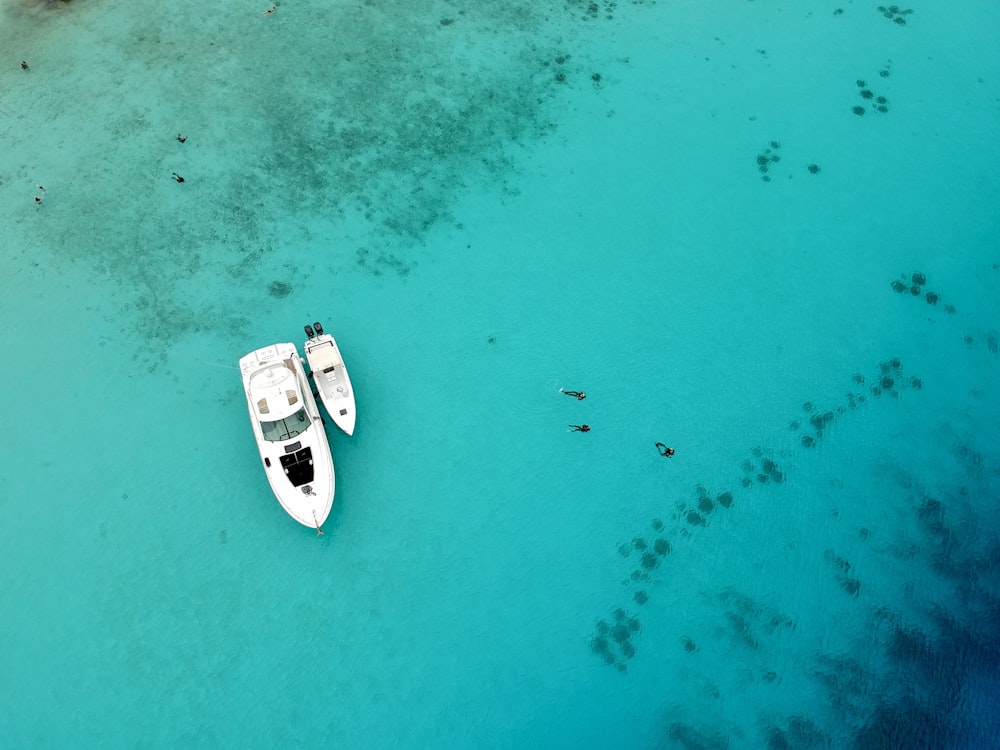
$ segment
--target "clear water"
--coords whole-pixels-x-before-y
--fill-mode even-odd
[[[6,1],[0,7],[2,118],[0,125],[5,405],[0,474],[0,723],[3,747],[980,748],[999,744],[1000,267],[997,240],[1000,21],[994,2],[928,3],[889,18],[865,5],[660,2],[299,2],[252,5]],[[266,343],[302,340],[301,326],[318,319],[339,339],[358,395],[359,425],[353,439],[329,430],[339,479],[335,507],[321,538],[290,520],[271,497],[255,453],[235,362]],[[586,390],[583,402],[559,394],[559,388]]]

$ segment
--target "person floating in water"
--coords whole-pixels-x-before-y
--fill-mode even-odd
[[[172,172],[173,177],[177,183],[184,183],[185,179],[181,176],[175,172]]]
[[[569,425],[570,431],[589,432],[591,428],[588,424],[581,425]]]
[[[660,442],[658,442],[655,444],[661,456],[669,458],[673,456],[675,452],[673,448],[667,446]]]
[[[560,389],[560,391],[566,395],[574,397],[578,400],[582,400],[586,398],[586,393],[581,391],[576,391]]]
[[[27,71],[29,70],[29,66],[26,61],[22,60],[20,64],[22,69],[22,70]]]
[[[182,143],[186,142],[187,138],[188,137],[181,135],[183,134],[178,134],[177,136],[177,140],[181,143]]]
[[[34,200],[36,205],[41,205],[42,203],[42,198],[39,196],[35,196]]]
[[[263,15],[268,16],[266,15],[270,15],[273,13],[277,10],[276,6],[272,6],[272,7],[267,10],[267,11],[263,12]]]

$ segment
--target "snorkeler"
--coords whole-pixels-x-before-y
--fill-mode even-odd
[[[588,424],[581,425],[569,425],[570,431],[589,432],[591,428]]]
[[[22,70],[27,71],[29,70],[29,66],[26,61],[22,60],[20,64]]]
[[[658,442],[655,444],[661,456],[669,458],[675,454],[675,450],[671,448],[660,442]]]
[[[181,176],[175,172],[172,172],[173,177],[177,183],[184,183],[185,179]]]
[[[566,395],[574,397],[578,400],[582,400],[586,398],[586,393],[581,391],[564,390],[561,387],[560,392]]]
[[[272,6],[272,7],[267,10],[262,14],[266,16],[271,14],[277,10],[276,6]]]
[[[181,135],[183,134],[178,134],[177,136],[177,140],[181,143],[182,143],[186,142],[187,138],[188,137]]]

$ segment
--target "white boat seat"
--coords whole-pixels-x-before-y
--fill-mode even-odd
[[[309,360],[314,370],[326,371],[327,368],[340,364],[336,351],[332,343],[326,341],[326,343],[313,347],[309,351]]]
[[[315,378],[322,378],[332,389],[337,387],[342,379],[338,376],[343,365],[336,355],[332,344],[325,344],[310,350],[310,361],[314,368],[313,374]]]

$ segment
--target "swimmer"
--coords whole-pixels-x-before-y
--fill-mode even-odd
[[[185,179],[181,176],[175,172],[172,172],[173,177],[177,183],[184,183]]]
[[[271,14],[277,10],[276,6],[273,6],[263,13],[263,15],[267,16]]]
[[[655,444],[661,456],[669,458],[673,456],[675,452],[673,448],[667,446],[660,442],[658,442]]]
[[[29,70],[29,66],[26,61],[22,60],[20,64],[22,70],[27,71]]]
[[[35,196],[34,200],[36,205],[41,205],[42,203],[42,198],[39,196]]]
[[[581,391],[569,391],[561,389],[559,390],[566,395],[574,397],[578,400],[582,400],[586,398],[586,393]]]
[[[581,425],[569,425],[570,431],[589,432],[591,428],[588,424]]]
[[[178,134],[177,136],[177,140],[181,143],[182,143],[186,142],[187,138],[188,137],[181,135],[183,134]]]
[[[47,192],[43,185],[37,185],[36,186],[43,194]]]

